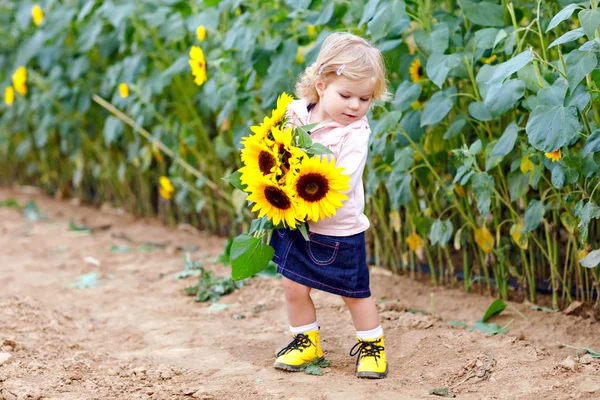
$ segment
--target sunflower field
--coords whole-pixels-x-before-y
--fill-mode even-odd
[[[427,0],[308,0],[267,2],[256,0],[141,0],[122,2],[111,0],[16,1],[0,0],[0,82],[5,101],[0,106],[0,184],[34,184],[55,197],[78,197],[92,204],[112,203],[136,215],[159,215],[169,223],[185,222],[220,235],[233,236],[249,230],[253,215],[246,206],[246,194],[222,179],[240,168],[240,141],[274,107],[281,92],[292,93],[296,77],[315,60],[320,44],[331,31],[348,31],[367,38],[384,53],[393,101],[375,104],[369,114],[372,132],[366,175],[367,213],[370,219],[369,246],[372,262],[419,278],[425,271],[435,284],[463,285],[466,290],[488,290],[502,298],[526,298],[534,303],[540,291],[551,294],[553,308],[563,307],[575,300],[597,303],[600,291],[600,105],[600,9],[597,1]]]

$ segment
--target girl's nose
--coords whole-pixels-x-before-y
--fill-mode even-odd
[[[350,104],[350,108],[353,110],[358,110],[360,105],[359,104],[359,99],[353,99]]]

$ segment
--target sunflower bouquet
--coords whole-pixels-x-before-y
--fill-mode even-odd
[[[308,220],[313,222],[333,216],[347,198],[344,193],[349,187],[349,176],[343,173],[343,168],[336,168],[334,158],[324,156],[333,153],[322,144],[314,143],[308,133],[315,125],[293,126],[285,118],[287,107],[294,98],[284,92],[278,99],[276,108],[259,125],[250,127],[252,134],[242,139],[241,159],[243,166],[225,179],[230,182],[237,188],[247,193],[247,200],[252,212],[258,212],[258,218],[253,221],[249,232],[240,235],[233,240],[229,253],[232,267],[232,276],[234,280],[244,279],[266,268],[271,261],[274,251],[268,244],[273,229],[287,228],[300,230],[308,241]]]

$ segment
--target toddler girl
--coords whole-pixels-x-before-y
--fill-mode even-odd
[[[312,288],[340,295],[349,309],[355,326],[358,342],[350,351],[351,356],[357,355],[356,376],[368,378],[384,378],[388,371],[383,335],[375,302],[369,289],[369,274],[366,258],[365,232],[371,224],[364,213],[364,190],[362,178],[367,157],[370,129],[366,114],[374,99],[388,99],[382,54],[364,39],[348,33],[333,33],[324,41],[316,62],[305,70],[296,86],[296,91],[300,100],[293,101],[288,108],[288,121],[297,126],[318,123],[310,132],[313,142],[322,144],[333,151],[337,167],[345,168],[345,174],[350,175],[350,189],[346,192],[348,199],[333,217],[309,223],[310,241],[306,242],[298,230],[279,229],[274,232],[271,244],[275,249],[274,262],[278,264],[278,271],[282,276],[287,313],[293,337],[292,342],[278,353],[273,367],[290,371],[300,371],[303,364],[323,359],[315,308],[310,295]],[[313,199],[319,200],[319,188],[313,188]]]

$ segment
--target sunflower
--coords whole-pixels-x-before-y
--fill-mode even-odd
[[[415,83],[420,81],[422,77],[423,71],[422,64],[420,58],[416,57],[412,62],[409,68],[409,73],[411,81]]]
[[[273,221],[276,226],[281,223],[295,229],[297,222],[296,222],[298,206],[297,201],[294,197],[291,189],[285,186],[280,186],[266,179],[262,179],[257,182],[255,186],[250,186],[251,193],[247,196],[247,200],[255,203],[252,212],[259,211],[259,218],[267,215],[268,219]]]
[[[281,130],[276,126],[274,126],[271,131],[273,136],[274,146],[276,152],[277,152],[279,163],[278,175],[289,171],[292,166],[296,166],[306,155],[301,149],[292,145],[293,137],[293,128],[289,128]]]
[[[242,173],[241,182],[247,185],[254,181],[256,176],[270,178],[272,178],[275,172],[278,163],[277,154],[267,143],[256,136],[250,136],[244,140],[244,147],[241,151],[241,158],[245,166],[240,169]]]
[[[15,98],[15,94],[14,90],[12,86],[8,86],[5,90],[4,97],[5,104],[10,106],[11,105],[13,104]]]
[[[277,98],[277,104],[276,109],[272,111],[271,119],[272,125],[276,125],[283,121],[288,105],[293,101],[293,97],[284,92]]]
[[[251,126],[250,129],[254,134],[263,139],[269,139],[269,135],[271,132],[272,127],[275,125],[269,117],[265,116],[263,122],[259,125]]]
[[[12,80],[14,88],[17,92],[23,96],[27,94],[27,87],[26,83],[27,79],[27,71],[25,67],[21,65],[15,72],[12,76]]]
[[[119,93],[122,98],[126,99],[129,95],[130,94],[128,85],[125,83],[120,83],[118,89],[119,89]]]
[[[43,22],[44,16],[43,11],[39,5],[35,5],[31,10],[32,16],[33,21],[36,26],[38,26]]]
[[[497,60],[497,56],[498,55],[494,54],[488,58],[482,58],[481,61],[482,61],[486,64],[491,64]]]
[[[171,199],[172,196],[174,192],[174,188],[171,182],[168,177],[162,175],[159,179],[159,194],[164,198],[168,200]]]
[[[292,186],[299,203],[299,207],[303,216],[305,213],[307,219],[315,222],[326,217],[330,217],[336,213],[336,208],[342,208],[342,201],[349,199],[343,192],[349,190],[349,175],[342,174],[343,168],[335,168],[335,160],[328,161],[317,156],[312,158],[305,159],[300,166],[300,170]]]
[[[199,25],[196,30],[196,34],[198,41],[204,41],[206,38],[206,30],[204,26],[203,25]]]
[[[189,63],[192,71],[192,75],[196,78],[194,81],[196,85],[201,86],[207,79],[206,67],[206,63],[202,49],[198,46],[192,46],[189,54],[190,58]]]
[[[544,153],[545,157],[549,159],[553,162],[555,162],[559,161],[562,157],[561,150],[559,149],[553,152],[548,152]]]

